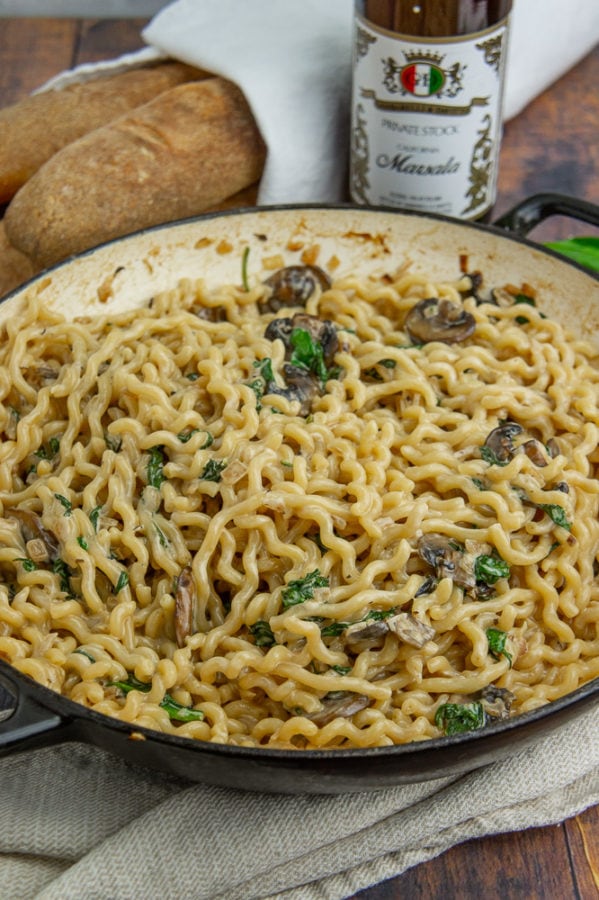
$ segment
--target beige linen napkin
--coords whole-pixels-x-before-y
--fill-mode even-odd
[[[555,823],[599,802],[599,748],[597,714],[594,710],[512,757],[464,776],[395,787],[376,792],[329,796],[262,795],[188,783],[133,767],[103,752],[77,745],[49,749],[0,760],[0,895],[3,900],[202,900],[340,900],[371,884],[393,876],[472,837]]]

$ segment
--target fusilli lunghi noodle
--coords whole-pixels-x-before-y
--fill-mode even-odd
[[[7,322],[0,352],[0,656],[19,671],[89,708],[139,726],[218,743],[303,749],[392,745],[466,730],[549,703],[599,675],[598,487],[599,381],[594,349],[542,314],[542,300],[527,285],[482,292],[475,278],[463,274],[453,283],[433,284],[404,270],[382,280],[346,277],[331,284],[318,270],[298,269],[254,285],[207,290],[201,283],[184,282],[133,312],[68,322],[32,297],[27,314]]]

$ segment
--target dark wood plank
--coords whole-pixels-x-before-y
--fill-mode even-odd
[[[599,896],[599,807],[596,806],[569,820],[565,824],[565,832],[579,897],[583,900],[596,900]]]
[[[451,897],[463,900],[550,900],[576,898],[576,889],[573,872],[570,866],[564,826],[531,829],[518,833],[501,835],[470,841],[452,848],[437,858],[407,871],[403,875],[361,892],[357,895],[357,900],[444,900]]]
[[[599,202],[599,143],[597,139],[599,118],[599,92],[586,86],[596,84],[599,79],[599,46],[594,51],[537,98],[518,116],[506,124],[500,159],[497,203],[493,213],[495,218],[526,197],[539,192],[554,191]],[[565,237],[571,234],[593,234],[597,231],[585,223],[580,225],[572,220],[557,217],[536,231],[534,237],[543,240]]]
[[[147,46],[141,37],[141,31],[149,20],[141,18],[137,19],[87,19],[81,21],[79,41],[76,52],[76,64],[114,59],[122,54],[131,52]]]
[[[8,18],[2,20],[0,31],[0,105],[6,106],[26,95],[62,70],[71,67],[80,24],[73,20]]]

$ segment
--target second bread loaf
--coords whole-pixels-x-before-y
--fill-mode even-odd
[[[6,203],[43,163],[68,143],[122,115],[131,109],[147,102],[163,91],[188,81],[207,77],[207,73],[174,61],[155,64],[112,75],[104,75],[82,83],[72,84],[60,90],[49,90],[31,95],[10,106],[0,109],[0,203]]]
[[[27,255],[37,267],[44,267],[104,241],[159,223],[195,215],[214,206],[259,180],[267,151],[244,95],[235,85],[218,77],[175,87],[128,114],[68,145],[51,159],[19,191],[6,210],[5,227],[12,244]]]

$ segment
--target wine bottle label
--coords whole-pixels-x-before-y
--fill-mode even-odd
[[[502,93],[507,37],[507,19],[480,33],[448,38],[426,38],[398,35],[377,27],[356,16],[350,159],[350,190],[354,202],[367,205],[382,205],[429,211],[466,219],[480,218],[494,203],[496,190],[497,162],[502,130],[501,115]]]

